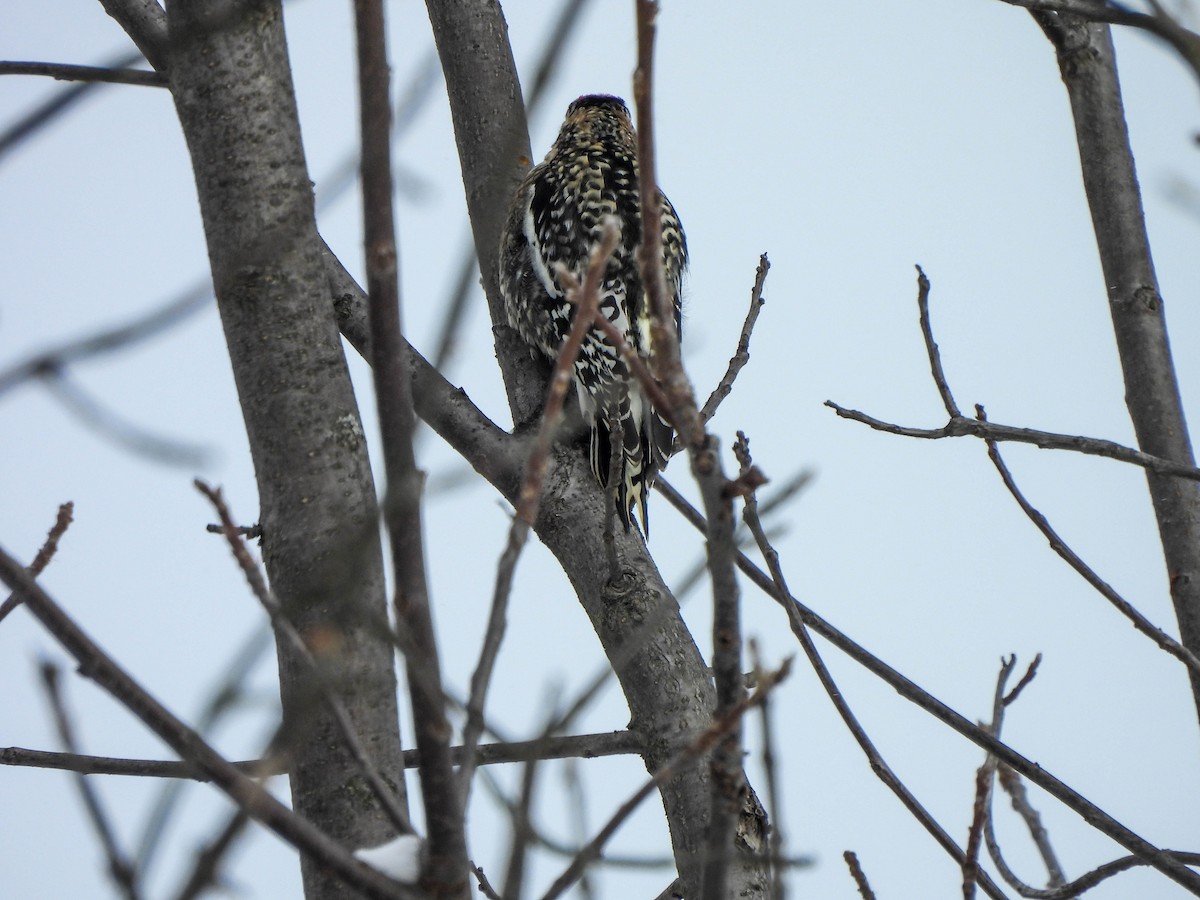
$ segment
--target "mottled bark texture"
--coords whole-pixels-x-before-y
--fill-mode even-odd
[[[564,448],[553,454],[534,531],[563,567],[613,664],[632,714],[631,726],[647,740],[643,758],[648,771],[654,772],[690,737],[710,723],[716,700],[704,660],[681,617],[677,604],[639,536],[618,531],[616,538],[621,573],[611,581],[602,537],[607,513],[603,496],[581,454]],[[492,0],[428,0],[427,5],[446,79],[469,212],[496,339],[496,349],[515,422],[520,426],[536,421],[546,390],[546,369],[531,362],[527,347],[507,326],[496,278],[499,237],[510,200],[531,159],[524,107],[502,12]],[[688,896],[698,896],[709,810],[708,765],[701,761],[670,780],[662,791],[676,861]],[[732,846],[729,885],[740,896],[764,896],[767,886],[765,859]],[[739,831],[749,834],[762,831],[757,802],[746,805],[757,810]],[[496,485],[515,503],[515,484],[504,479]]]
[[[1110,27],[1065,14],[1035,13],[1035,19],[1055,45],[1060,71],[1069,96],[1076,129],[1084,185],[1091,212],[1126,389],[1126,402],[1141,450],[1182,464],[1195,464],[1172,359],[1162,298],[1157,283],[1126,123]],[[1160,535],[1182,644],[1194,653],[1200,653],[1200,483],[1147,470],[1147,478]],[[1190,674],[1197,710],[1200,714],[1200,675]]]
[[[279,2],[177,2],[169,7],[169,77],[192,159],[217,298],[258,482],[264,558],[273,589],[294,624],[317,653],[379,770],[402,791],[403,782],[392,649],[369,632],[368,621],[383,621],[386,610],[374,488],[362,430],[333,315],[302,146]],[[393,832],[313,692],[309,672],[281,641],[279,659],[282,698],[292,758],[291,785],[294,808],[333,837],[353,847],[379,843]],[[303,861],[304,890],[309,899],[353,896],[335,877],[307,859]]]

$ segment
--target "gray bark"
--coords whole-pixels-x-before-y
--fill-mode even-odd
[[[1172,359],[1165,318],[1164,303],[1157,284],[1126,122],[1109,26],[1062,14],[1033,14],[1056,48],[1059,66],[1069,96],[1076,129],[1084,185],[1091,212],[1126,389],[1126,403],[1141,450],[1177,463],[1195,464]],[[1194,653],[1200,652],[1200,483],[1147,470],[1148,485],[1157,521],[1182,644]],[[1200,676],[1191,673],[1193,695],[1200,715]]]
[[[393,654],[389,645],[368,634],[367,622],[384,619],[386,608],[374,488],[358,413],[333,316],[315,223],[311,185],[304,160],[279,3],[172,3],[168,14],[171,86],[192,159],[217,298],[244,417],[259,490],[264,558],[272,588],[301,634],[330,649],[320,655],[366,749],[385,777],[403,790]],[[295,809],[341,843],[360,847],[384,841],[393,831],[316,697],[304,665],[279,641],[279,663],[284,715],[291,742],[291,789]],[[311,899],[354,896],[335,876],[305,858],[302,866],[306,896]]]
[[[704,661],[640,535],[619,533],[616,539],[621,571],[611,582],[602,539],[607,512],[603,496],[579,452],[556,452],[544,486],[535,532],[556,558],[570,580],[616,672],[632,714],[631,726],[647,739],[643,759],[648,771],[655,771],[712,718],[716,698]],[[512,196],[531,159],[524,106],[500,5],[489,0],[426,0],[447,85],[471,223],[496,339],[496,349],[516,424],[535,421],[546,393],[546,369],[531,363],[528,349],[507,325],[496,277],[499,236]],[[661,790],[677,865],[687,896],[700,896],[702,855],[709,819],[709,777],[705,760],[678,773]],[[731,852],[727,883],[730,896],[766,896],[768,882],[766,858],[738,844]],[[751,793],[737,833],[762,833],[761,807]]]

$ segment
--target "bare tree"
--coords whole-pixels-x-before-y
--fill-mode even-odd
[[[697,510],[666,482],[659,490],[702,533],[714,617],[708,661],[640,533],[613,527],[610,506],[563,420],[565,379],[584,328],[606,325],[596,308],[597,281],[612,247],[595,248],[587,278],[575,286],[576,324],[551,377],[507,326],[497,284],[496,248],[510,198],[532,157],[524,102],[504,17],[498,4],[428,0],[428,13],[449,101],[475,251],[514,427],[506,432],[456,389],[404,339],[398,286],[387,47],[381,0],[356,0],[366,290],[319,236],[279,0],[157,4],[150,0],[103,0],[154,71],[6,63],[7,71],[168,88],[188,146],[220,313],[257,480],[264,579],[220,493],[203,484],[225,537],[274,629],[284,717],[261,758],[237,765],[225,759],[92,640],[36,580],[68,525],[66,511],[30,569],[0,551],[0,575],[13,592],[0,617],[23,604],[98,683],[178,753],[179,763],[89,758],[78,753],[54,669],[43,675],[66,753],[7,750],[3,763],[73,769],[120,892],[134,898],[146,892],[84,775],[103,772],[207,779],[233,801],[234,811],[183,881],[179,897],[218,887],[223,859],[251,820],[269,828],[299,851],[306,897],[519,896],[530,891],[524,858],[539,835],[530,814],[541,760],[637,752],[648,777],[595,835],[579,840],[545,898],[576,886],[638,804],[657,791],[668,822],[675,875],[662,897],[781,897],[789,860],[773,818],[781,812],[769,712],[772,689],[791,671],[789,661],[744,660],[737,570],[781,608],[806,658],[873,770],[963,872],[963,895],[1006,896],[980,860],[987,845],[999,874],[1023,896],[1072,897],[1136,863],[1200,895],[1195,854],[1162,849],[1000,738],[1003,714],[1034,674],[1005,695],[1011,660],[1003,667],[987,727],[971,721],[866,650],[793,595],[760,513],[758,490],[766,483],[741,432],[733,448],[740,470],[727,476],[710,419],[745,365],[769,267],[764,255],[751,290],[749,311],[726,375],[701,404],[670,334],[656,226],[643,227],[643,276],[665,358],[654,373],[638,372],[677,427],[701,504]],[[1200,475],[1192,456],[1129,150],[1109,22],[1148,28],[1192,61],[1198,38],[1155,3],[1148,17],[1086,0],[1010,0],[1029,9],[1054,46],[1075,117],[1082,168],[1139,447],[991,423],[981,407],[964,416],[943,368],[929,313],[930,281],[920,272],[917,300],[931,371],[949,420],[943,428],[911,429],[830,402],[837,414],[884,431],[921,438],[981,437],[1007,488],[1057,551],[1139,629],[1186,668],[1200,710]],[[515,566],[530,530],[555,557],[597,635],[632,714],[628,730],[611,735],[574,735],[573,722],[594,691],[550,718],[537,741],[480,743],[504,728],[488,717],[488,685],[503,637]],[[1179,623],[1178,642],[1152,623],[1077,557],[1022,495],[997,449],[1005,440],[1101,455],[1145,468]],[[466,701],[448,697],[424,567],[423,482],[412,447],[418,415],[511,504],[516,513],[496,578],[487,636]],[[885,762],[824,664],[814,633],[986,754],[969,807],[971,826],[962,846]],[[498,760],[523,763],[521,797],[512,805],[509,868],[499,885],[472,862],[465,808],[482,767]],[[1035,784],[1131,855],[1068,882],[1035,810],[1022,797],[1022,779]],[[637,0],[637,66],[633,83],[643,198],[656,191],[653,63],[658,3]],[[996,777],[1017,803],[1047,865],[1046,889],[1023,884],[1005,864],[992,827],[991,790]],[[149,336],[195,301],[188,297],[144,323],[53,352],[0,374],[0,390],[36,377],[56,383],[76,355],[103,352]],[[359,410],[339,334],[372,366],[387,489],[378,504]],[[744,772],[743,719],[762,709],[766,810]],[[420,848],[418,868],[402,873],[353,852],[400,836]],[[397,708],[396,653],[403,659],[416,750],[404,752]],[[419,769],[423,827],[411,823],[404,768]],[[291,810],[263,790],[261,779],[284,770],[290,778]],[[560,53],[579,3],[567,3],[550,48]],[[846,859],[861,895],[870,897],[869,870],[850,852]],[[381,523],[392,562],[391,608],[384,576]],[[460,705],[464,711],[461,746],[451,740]],[[761,568],[738,548],[753,544],[766,564]]]

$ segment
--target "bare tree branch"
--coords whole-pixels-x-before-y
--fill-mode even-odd
[[[1037,14],[1066,14],[1084,21],[1129,26],[1153,34],[1166,42],[1177,51],[1196,76],[1200,79],[1200,35],[1186,28],[1170,15],[1158,0],[1149,0],[1151,13],[1141,13],[1129,9],[1123,4],[1090,0],[1002,0],[1011,5],[1021,7]]]
[[[420,780],[430,859],[420,881],[437,897],[469,897],[468,865],[462,803],[449,756],[450,730],[442,692],[441,671],[426,579],[421,514],[422,474],[417,468],[412,445],[416,421],[402,331],[391,171],[389,72],[382,0],[355,0],[361,131],[364,233],[373,372],[388,489],[383,507],[395,576],[395,606],[398,625],[402,624],[411,644],[405,659],[417,746],[421,753]]]
[[[793,626],[793,630],[827,695],[866,757],[872,771],[896,796],[915,818],[960,866],[965,866],[965,853],[893,771],[881,755],[852,711],[829,671],[806,628],[801,622],[800,627]],[[750,491],[745,495],[743,518],[767,564],[773,589],[777,596],[790,596],[777,551],[768,540],[759,517],[754,492]],[[739,431],[738,455],[743,471],[751,471],[752,465],[748,440]],[[1004,894],[982,873],[981,883],[989,897],[1002,898]]]
[[[211,780],[205,771],[188,762],[111,758],[8,747],[0,749],[0,765],[66,770],[85,774],[184,779],[206,782]],[[543,760],[565,758],[589,759],[615,755],[638,754],[642,748],[641,738],[630,730],[544,738],[529,741],[482,744],[476,748],[477,766],[525,761],[537,750]],[[248,760],[229,764],[244,772],[257,772],[264,776],[288,773],[283,761]],[[417,768],[420,760],[419,750],[413,749],[404,752],[404,768]],[[461,764],[466,755],[464,747],[451,747],[451,759],[456,764]]]
[[[172,3],[168,9],[172,95],[192,162],[217,301],[254,464],[260,504],[263,558],[273,590],[297,631],[330,637],[340,649],[324,661],[362,741],[382,773],[398,783],[402,769],[393,650],[374,627],[387,616],[375,491],[359,413],[332,311],[301,136],[279,0],[235,0],[223,5]],[[285,724],[305,738],[290,748],[294,763],[288,777],[295,810],[348,847],[376,846],[393,836],[394,825],[363,783],[358,764],[339,736],[337,725],[315,699],[309,666],[281,639],[277,643]],[[305,891],[311,899],[345,893],[338,871],[305,856],[301,861]],[[154,19],[155,5],[123,0],[124,13],[134,6]],[[137,24],[124,20],[138,40]]]
[[[865,900],[875,900],[875,895],[870,886],[856,854],[848,850],[843,853],[843,858],[847,865],[861,897]]]
[[[344,848],[305,818],[280,803],[250,778],[215,752],[202,737],[175,717],[136,682],[84,633],[12,557],[0,548],[0,578],[13,590],[22,593],[27,608],[78,662],[80,671],[109,693],[190,764],[201,771],[236,803],[282,838],[368,896],[387,900],[409,896],[399,886],[353,859]]]
[[[652,366],[668,397],[667,413],[688,451],[692,473],[699,487],[706,515],[706,551],[713,595],[713,648],[711,660],[716,692],[715,716],[724,717],[740,702],[743,692],[739,592],[733,564],[736,551],[731,493],[721,465],[716,439],[705,432],[691,383],[683,369],[672,298],[665,281],[661,206],[656,171],[653,100],[654,43],[659,6],[656,0],[636,0],[638,52],[634,81],[637,131],[641,240],[638,255],[642,286],[651,315]],[[728,732],[718,741],[710,758],[710,804],[705,843],[700,896],[707,900],[721,900],[728,891],[736,896],[767,889],[764,861],[751,853],[734,855],[731,850],[749,788],[743,770],[740,722],[734,722]]]
[[[931,695],[855,642],[789,593],[781,592],[769,576],[739,552],[737,560],[738,568],[757,586],[783,607],[793,633],[799,638],[807,627],[833,644],[904,697],[986,751],[993,753],[1003,762],[1062,802],[1092,826],[1131,851],[1147,864],[1194,892],[1200,892],[1200,874],[1191,871],[1174,856],[1150,843],[1057,778],[1046,769],[1023,756]],[[702,534],[705,530],[704,518],[677,492],[660,479],[655,486]]]
[[[169,44],[167,17],[163,9],[156,0],[99,0],[107,13],[118,22],[153,68],[162,74],[168,74]]]
[[[135,871],[123,850],[118,846],[115,832],[97,793],[84,775],[76,774],[74,780],[83,800],[88,817],[99,839],[107,860],[109,874],[121,894],[129,900],[136,900],[140,895],[135,882]],[[40,667],[41,678],[52,709],[56,727],[63,746],[68,753],[77,754],[72,724],[66,710],[59,686],[59,668],[52,663],[44,661]]]
[[[741,698],[730,710],[715,718],[711,725],[646,782],[619,808],[591,842],[583,848],[568,867],[542,896],[541,900],[554,900],[576,881],[584,868],[600,854],[604,845],[644,799],[672,775],[675,769],[710,751],[746,712],[760,704],[767,693],[787,677],[790,671],[790,660],[786,660],[777,671],[766,673],[752,695]]]
[[[0,61],[0,75],[24,75],[50,77],[57,80],[81,82],[135,85],[143,86],[166,87],[168,83],[164,76],[156,72],[138,69],[97,67],[91,66],[23,61]]]
[[[498,564],[489,620],[479,660],[472,676],[463,739],[467,754],[459,775],[465,809],[474,763],[471,748],[477,745],[483,730],[483,715],[487,692],[505,630],[508,604],[518,559],[536,518],[552,444],[562,419],[564,402],[584,337],[597,317],[601,279],[619,238],[619,228],[610,217],[604,224],[601,243],[593,250],[583,285],[579,285],[570,274],[560,271],[557,275],[578,303],[569,332],[560,349],[554,368],[541,422],[528,458],[505,548]]]
[[[1035,19],[1054,46],[1074,118],[1085,191],[1090,208],[1125,385],[1125,400],[1141,450],[1189,467],[1195,462],[1169,344],[1163,301],[1156,278],[1133,159],[1110,31],[1108,25],[1089,23],[1069,13],[1033,13]],[[1193,481],[1170,477],[1154,469],[1147,471],[1148,488],[1158,524],[1166,568],[1183,646],[1200,656],[1200,486]],[[1200,674],[1190,672],[1194,700],[1200,714]]]
[[[71,500],[59,506],[55,523],[49,531],[46,539],[33,560],[26,569],[31,577],[36,578],[41,574],[57,552],[59,542],[73,520],[74,505]],[[21,595],[13,591],[0,606],[0,622],[21,604]]]
[[[1156,645],[1188,666],[1193,675],[1200,675],[1200,658],[1152,623],[1095,572],[1066,544],[1040,512],[1030,504],[1018,487],[1001,456],[996,441],[987,440],[988,455],[1008,490],[1026,515],[1031,520],[1047,539],[1051,548],[1134,625],[1137,630],[1151,639]],[[986,415],[982,406],[976,405],[978,420],[986,422]]]
[[[730,360],[726,371],[700,411],[700,419],[706,423],[714,416],[719,406],[730,394],[737,376],[749,361],[749,347],[752,332],[765,301],[762,295],[770,265],[767,254],[763,253],[760,258],[751,292],[749,308],[740,333],[736,351]]]
[[[1174,476],[1200,482],[1200,468],[1187,464],[1179,463],[1102,439],[1049,432],[980,421],[962,416],[951,418],[943,428],[926,429],[903,426],[880,420],[858,410],[845,408],[832,401],[825,401],[824,405],[834,410],[838,416],[865,424],[875,430],[897,435],[931,440],[967,436],[1000,442],[1014,442],[1032,444],[1042,449],[1065,450],[1108,458],[1142,467],[1153,473]]]

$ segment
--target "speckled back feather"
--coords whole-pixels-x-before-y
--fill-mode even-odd
[[[500,284],[510,325],[534,348],[554,360],[569,330],[573,311],[555,274],[558,263],[582,281],[594,248],[600,241],[605,219],[612,215],[620,224],[620,239],[602,280],[599,308],[643,359],[651,359],[650,316],[635,256],[641,235],[636,141],[628,110],[621,99],[605,95],[586,95],[571,103],[558,136],[541,164],[533,167],[518,189],[506,223],[500,250]],[[613,450],[609,429],[614,425],[620,441],[615,490],[617,511],[628,530],[634,505],[639,508],[643,531],[647,530],[646,498],[655,476],[670,455],[674,434],[605,336],[595,327],[587,333],[573,371],[580,408],[590,427],[590,466],[601,485],[608,487]],[[665,275],[674,303],[676,329],[681,325],[681,280],[687,260],[686,240],[673,206],[660,191]]]

